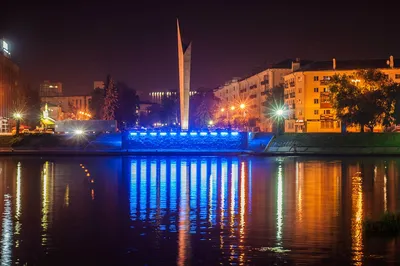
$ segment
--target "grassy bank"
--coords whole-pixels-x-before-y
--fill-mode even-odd
[[[95,136],[75,136],[59,135],[45,134],[41,135],[39,134],[37,135],[27,135],[13,136],[9,141],[10,145],[9,146],[16,149],[21,148],[35,149],[44,148],[62,148],[69,149],[73,148],[77,149],[82,148],[89,144],[93,140],[97,137]]]
[[[290,134],[291,133],[278,136],[275,137],[271,143],[270,148],[290,147],[294,146],[299,147],[313,147],[330,148],[328,147],[337,148],[361,148],[368,147],[366,148],[383,147],[381,148],[390,147],[400,147],[400,133],[348,133],[344,134],[336,133],[304,133]]]
[[[396,213],[386,212],[380,219],[375,221],[370,219],[365,220],[363,226],[365,233],[369,235],[393,236],[398,236],[400,232],[400,213]]]
[[[299,147],[400,147],[400,133],[348,133],[344,134],[336,133],[305,133],[289,134],[291,133],[278,136],[273,140],[271,147],[290,146],[295,144]]]

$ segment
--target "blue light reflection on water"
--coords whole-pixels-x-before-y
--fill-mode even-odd
[[[137,158],[130,160],[130,215],[132,220],[139,220],[143,221],[155,219],[156,210],[160,210],[161,215],[165,215],[167,210],[171,215],[179,210],[179,200],[182,204],[186,204],[186,197],[189,209],[190,233],[195,233],[199,225],[203,228],[215,225],[218,220],[222,227],[227,226],[229,222],[228,217],[238,216],[238,211],[239,193],[238,189],[239,185],[239,159],[233,159],[209,157],[211,158],[174,159],[176,158],[161,159],[149,158]],[[177,229],[174,223],[177,222],[173,215],[169,216],[169,230],[174,231]],[[248,202],[250,198],[246,195],[245,201]],[[217,218],[219,212],[221,216]]]

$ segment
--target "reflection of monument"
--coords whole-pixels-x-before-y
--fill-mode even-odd
[[[191,53],[191,41],[188,45],[184,45],[181,39],[180,29],[179,25],[179,21],[177,19],[177,26],[178,48],[178,57],[179,79],[179,85],[180,107],[181,129],[186,130],[188,129],[189,121],[189,103],[190,81],[190,75]]]

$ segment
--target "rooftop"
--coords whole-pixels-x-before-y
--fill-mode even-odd
[[[372,59],[350,60],[340,60],[336,59],[336,70],[341,70],[364,69],[374,69],[391,68],[387,63],[390,59]],[[311,63],[305,65],[301,67],[298,71],[314,71],[333,70],[333,59],[328,61],[315,61]],[[400,59],[394,59],[394,67],[399,69],[400,65]]]

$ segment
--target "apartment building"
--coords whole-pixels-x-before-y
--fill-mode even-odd
[[[273,121],[270,120],[267,113],[271,111],[264,105],[267,98],[268,90],[281,84],[284,82],[284,76],[292,72],[293,71],[293,67],[300,66],[300,59],[292,60],[288,59],[276,64],[270,65],[264,70],[256,74],[243,78],[235,78],[225,84],[214,91],[215,96],[221,100],[221,113],[216,117],[227,116],[230,121],[235,117],[244,119],[250,127],[259,127],[261,131],[272,132],[272,125]]]
[[[41,97],[52,97],[61,96],[63,95],[62,84],[61,82],[50,82],[49,80],[45,80],[44,82],[40,84],[39,95]]]
[[[355,60],[342,60],[316,61],[300,67],[295,68],[293,72],[284,76],[284,97],[286,108],[288,108],[287,115],[285,122],[285,132],[341,132],[341,123],[336,117],[330,100],[329,83],[332,76],[336,74],[344,74],[351,75],[362,69],[377,69],[385,73],[390,78],[395,81],[400,82],[400,59],[395,59],[391,55],[389,59]],[[347,128],[348,131],[356,131],[359,129],[353,128]]]

